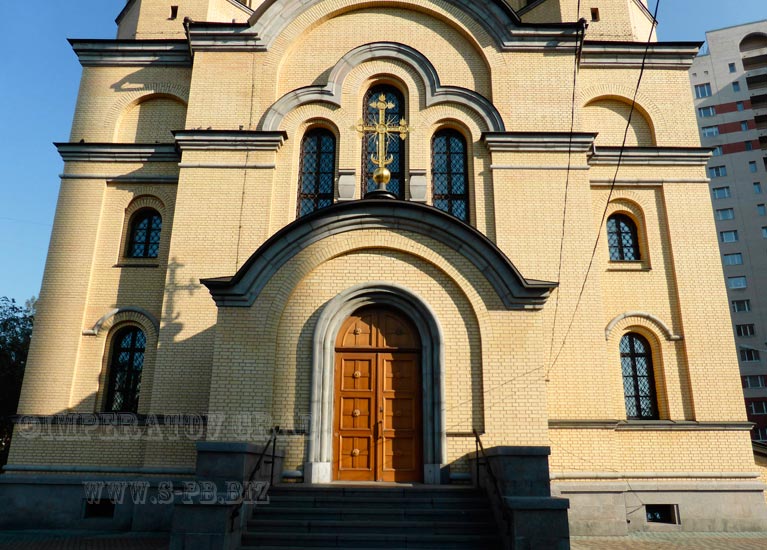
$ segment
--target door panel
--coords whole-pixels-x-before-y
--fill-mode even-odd
[[[382,442],[383,464],[382,479],[386,481],[417,481],[422,478],[421,465],[421,451],[420,430],[421,426],[420,377],[420,363],[416,354],[408,353],[378,353],[379,363],[383,372],[381,410],[383,415],[382,424]]]
[[[392,311],[368,309],[353,316],[343,325],[338,338],[336,353],[335,393],[334,475],[337,480],[419,481],[423,479],[422,457],[420,355],[416,352],[419,346],[417,333],[408,321]]]

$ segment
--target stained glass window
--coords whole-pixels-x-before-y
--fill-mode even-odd
[[[651,349],[647,340],[639,334],[633,333],[628,333],[621,338],[620,345],[621,363],[623,380],[625,403],[628,419],[658,419],[658,415]]]
[[[128,327],[119,330],[113,339],[109,368],[109,375],[108,390],[105,408],[106,412],[137,412],[140,384],[146,346],[146,338],[144,332],[136,327]]]
[[[159,253],[160,240],[162,224],[162,219],[158,212],[152,209],[142,209],[135,213],[131,221],[130,228],[129,242],[127,250],[127,256],[133,258],[156,258]]]
[[[468,196],[468,184],[467,151],[466,142],[462,134],[452,129],[438,131],[433,137],[432,144],[433,205],[437,208],[453,215],[463,221],[468,222],[469,217]]]
[[[620,214],[616,214],[609,217],[607,221],[608,244],[610,253],[610,260],[617,261],[636,261],[640,260],[640,254],[637,236],[637,229],[635,223],[628,216]]]
[[[298,192],[297,217],[303,216],[319,209],[332,205],[334,197],[334,192],[336,145],[336,139],[332,132],[323,128],[316,128],[306,133],[301,144],[301,156]]]
[[[386,101],[392,103],[394,107],[386,110],[387,122],[391,124],[398,124],[401,119],[406,117],[404,99],[402,94],[394,86],[384,85],[378,85],[370,88],[365,95],[363,103],[363,109],[365,124],[370,125],[378,124],[379,111],[369,105],[382,94],[386,96]],[[393,160],[387,167],[391,173],[391,179],[385,188],[402,200],[405,196],[405,189],[404,164],[406,156],[406,141],[401,140],[398,134],[391,133],[388,138],[387,145],[387,153],[392,156]],[[371,155],[377,153],[377,139],[375,133],[366,133],[363,137],[362,181],[363,183],[362,196],[371,191],[377,189],[377,184],[372,180],[372,175],[376,167],[371,160]]]

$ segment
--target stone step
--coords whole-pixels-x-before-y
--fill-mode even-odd
[[[247,529],[249,533],[257,534],[266,531],[271,532],[294,533],[307,533],[336,534],[340,535],[351,534],[385,535],[393,533],[400,535],[416,534],[421,535],[447,535],[451,534],[472,535],[495,534],[495,524],[484,521],[469,522],[463,521],[418,521],[334,520],[310,519],[306,518],[289,520],[265,519],[253,519],[248,522]]]
[[[387,521],[396,520],[421,520],[428,521],[432,520],[447,521],[493,521],[492,511],[486,506],[479,508],[452,509],[448,508],[431,508],[427,509],[415,508],[387,508],[341,507],[329,508],[272,506],[266,505],[257,507],[253,515],[254,519],[264,519],[272,517],[278,517],[282,519],[301,518],[347,520],[366,519]]]
[[[382,508],[417,509],[489,509],[489,504],[486,498],[455,498],[441,497],[437,498],[419,497],[401,497],[381,498],[373,495],[357,497],[345,496],[286,496],[269,494],[269,506],[278,507],[295,507],[310,508],[314,507],[331,508]]]
[[[287,485],[274,486],[270,488],[270,494],[281,495],[310,496],[368,496],[372,495],[382,498],[390,498],[426,496],[432,498],[448,497],[453,498],[476,497],[484,497],[484,493],[476,488],[470,487],[442,486],[422,486],[388,487],[346,486],[332,487],[325,485],[296,485],[295,486]]]
[[[456,534],[444,535],[409,535],[389,534],[385,535],[365,534],[331,534],[295,533],[288,536],[281,532],[267,532],[253,533],[247,532],[242,539],[242,548],[289,547],[300,548],[319,548],[324,547],[339,548],[353,548],[358,550],[362,548],[424,548],[490,550],[500,548],[497,535],[460,535]]]

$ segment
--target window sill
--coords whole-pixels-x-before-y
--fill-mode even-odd
[[[136,259],[134,260],[126,259],[113,265],[114,268],[158,268],[160,265],[156,259],[152,258],[151,260],[144,260]]]
[[[610,260],[608,266],[607,271],[627,271],[644,272],[652,270],[648,263],[642,260],[636,261],[622,261]]]
[[[710,422],[662,420],[564,420],[549,420],[549,429],[606,429],[618,431],[702,431],[737,430],[748,431],[753,427],[751,422]]]

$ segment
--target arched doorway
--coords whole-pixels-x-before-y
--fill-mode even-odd
[[[358,481],[393,481],[404,482],[423,481],[423,469],[421,343],[417,330],[410,320],[396,310],[378,307],[367,307],[356,311],[341,326],[336,341],[334,388],[333,478],[337,480]]]

